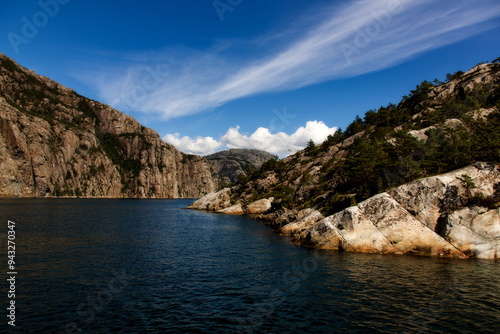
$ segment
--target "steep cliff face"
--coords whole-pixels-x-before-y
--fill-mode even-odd
[[[433,255],[495,259],[500,257],[500,116],[500,63],[478,65],[466,73],[457,74],[447,83],[433,84],[426,81],[398,104],[367,112],[364,120],[358,117],[344,132],[340,131],[320,145],[308,148],[281,161],[269,161],[259,169],[220,194],[193,203],[192,209],[206,209],[229,214],[253,214],[275,228],[281,234],[293,237],[294,241],[302,246],[357,252]],[[260,207],[257,211],[248,212],[247,207]],[[264,199],[268,205],[259,205]]]
[[[214,166],[214,167],[222,179],[223,178],[227,183],[237,181],[239,175],[246,176],[247,171],[251,168],[254,169],[258,169],[267,161],[271,159],[277,159],[277,157],[267,152],[258,150],[248,149],[230,149],[230,150],[218,152],[204,157]]]
[[[206,159],[181,153],[173,146],[163,142],[155,131],[144,127],[132,118],[108,106],[86,98],[57,83],[21,67],[0,53],[0,196],[33,197],[47,196],[114,197],[159,198],[200,197],[215,190],[218,185],[218,176]]]

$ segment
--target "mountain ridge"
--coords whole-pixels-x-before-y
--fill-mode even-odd
[[[221,151],[208,155],[204,156],[214,167],[221,177],[226,183],[236,182],[239,176],[245,177],[249,169],[259,169],[262,165],[262,164],[271,159],[276,159],[278,157],[262,150],[248,149],[228,149],[230,150]]]

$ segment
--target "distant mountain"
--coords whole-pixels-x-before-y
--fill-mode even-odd
[[[262,164],[271,159],[277,159],[278,157],[264,151],[249,149],[229,149],[231,150],[222,151],[205,157],[214,167],[223,180],[227,182],[236,182],[239,175],[246,176],[247,171],[251,168],[255,170],[260,168]]]
[[[398,103],[366,112],[364,118],[357,117],[344,131],[340,130],[320,145],[313,145],[282,160],[267,162],[258,170],[241,179],[233,186],[208,195],[193,204],[191,208],[234,214],[257,214],[284,235],[291,236],[297,244],[310,247],[358,252],[438,255],[495,259],[500,256],[500,64],[499,59],[492,63],[479,65],[465,73],[459,72],[447,76],[447,82],[422,82]]]
[[[131,117],[103,104],[79,95],[74,91],[22,67],[9,58],[0,53],[0,196],[33,197],[56,197],[60,196],[95,197],[175,198],[184,197],[200,197],[215,190],[218,186],[219,177],[205,158],[181,153],[173,146],[162,141],[156,132],[143,126]]]

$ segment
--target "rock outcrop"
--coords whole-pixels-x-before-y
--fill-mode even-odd
[[[357,206],[348,208],[315,224],[305,231],[299,231],[295,234],[297,242],[306,246],[330,249],[379,253],[424,254],[493,259],[500,258],[500,222],[499,209],[489,209],[480,205],[465,208],[469,195],[459,179],[464,175],[470,176],[473,183],[482,185],[473,192],[485,197],[494,193],[494,186],[500,179],[500,164],[477,163],[462,169],[437,176],[414,181],[368,199]],[[457,204],[453,207],[446,206],[449,201]]]
[[[226,208],[230,206],[230,194],[231,188],[225,188],[219,191],[209,194],[199,199],[187,207],[190,209],[194,209],[212,211],[218,211]]]
[[[190,205],[187,209],[205,210],[220,213],[239,215],[237,214],[246,214],[253,215],[266,213],[271,208],[274,198],[267,198],[258,200],[245,205],[238,203],[232,205],[230,200],[231,192],[231,188],[225,188],[219,191],[209,194],[201,198]]]
[[[277,157],[267,152],[253,149],[229,149],[231,150],[221,151],[204,157],[213,165],[213,166],[223,180],[228,183],[237,181],[239,175],[245,176],[247,172],[250,168],[257,169],[261,167],[263,163],[271,159],[277,159]]]
[[[309,247],[356,252],[395,254],[410,254],[492,259],[500,257],[499,235],[500,227],[500,136],[500,63],[496,61],[490,64],[481,64],[466,73],[459,72],[449,76],[447,83],[432,83],[425,81],[398,103],[367,112],[363,120],[358,117],[345,131],[336,133],[320,145],[310,145],[305,149],[280,161],[270,160],[258,170],[239,180],[228,191],[227,206],[218,206],[217,213],[244,214],[246,209],[263,198],[274,198],[269,208],[257,216],[282,235],[289,236],[298,244]]]
[[[417,180],[380,194],[330,216],[325,217],[315,209],[291,210],[269,216],[260,216],[260,218],[271,221],[271,225],[277,227],[280,234],[293,237],[295,243],[308,247],[355,252],[391,254],[406,254],[447,256],[463,258],[473,257],[488,259],[500,259],[500,209],[489,209],[479,204],[467,207],[470,195],[460,179],[463,175],[469,175],[471,181],[481,186],[474,189],[472,195],[489,196],[495,192],[495,184],[500,183],[500,163],[479,163],[445,174]],[[244,206],[240,204],[231,205],[229,197],[231,189],[227,188],[218,193],[208,195],[194,203],[190,208],[203,209],[229,214],[237,214],[266,213],[271,207],[271,200],[260,200]],[[261,210],[247,210],[258,206]]]
[[[271,208],[274,198],[272,197],[268,198],[259,200],[249,203],[249,204],[242,207],[244,212],[248,214],[261,214],[266,212]]]
[[[204,158],[183,154],[174,147],[162,141],[156,132],[144,127],[132,118],[108,106],[81,96],[75,92],[16,64],[9,58],[0,53],[0,196],[31,197],[76,196],[81,197],[196,198],[215,191],[218,185],[218,175]]]

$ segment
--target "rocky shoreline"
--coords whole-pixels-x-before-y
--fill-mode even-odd
[[[295,243],[302,246],[321,249],[355,252],[386,254],[407,254],[467,258],[496,259],[500,258],[500,208],[490,208],[479,200],[499,193],[498,184],[500,177],[500,164],[479,162],[448,173],[416,180],[370,198],[358,204],[326,217],[312,207],[303,210],[289,209],[272,210],[273,197],[246,204],[241,202],[231,203],[231,187],[212,193],[194,202],[188,208],[208,211],[225,214],[247,214],[264,221],[281,235],[290,236]],[[470,189],[460,180],[465,174],[477,188]]]

